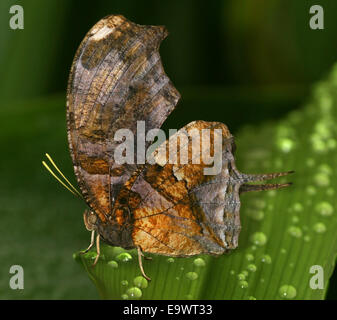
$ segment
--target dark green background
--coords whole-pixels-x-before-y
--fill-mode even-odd
[[[70,65],[78,45],[92,25],[107,14],[123,14],[129,19],[140,24],[165,25],[171,34],[161,45],[162,60],[167,73],[182,95],[178,108],[168,119],[165,128],[179,128],[190,121],[199,119],[225,122],[234,134],[243,125],[249,123],[257,124],[270,119],[279,119],[292,109],[300,107],[308,95],[312,83],[322,78],[337,59],[337,2],[333,0],[240,0],[231,0],[129,1],[37,0],[17,1],[1,0],[0,5],[0,117],[0,138],[1,144],[0,173],[0,298],[40,298],[44,299],[97,298],[97,293],[84,272],[72,259],[72,253],[88,246],[89,236],[82,222],[83,204],[63,189],[42,169],[41,162],[45,152],[49,152],[68,176],[74,180],[66,139],[65,112],[65,92]],[[8,288],[9,267],[14,264],[23,265],[25,272],[25,290],[16,292]],[[309,7],[314,4],[321,4],[325,12],[325,30],[311,30],[309,26]],[[9,25],[9,8],[14,4],[22,4],[25,15],[24,30],[10,30]],[[334,299],[335,295],[331,284],[329,297]]]

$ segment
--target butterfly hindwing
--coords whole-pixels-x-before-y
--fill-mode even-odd
[[[237,240],[240,229],[239,211],[240,207],[239,188],[241,181],[232,180],[232,170],[236,170],[231,157],[227,158],[227,154],[232,154],[233,139],[226,126],[221,123],[198,121],[189,124],[180,130],[176,135],[183,133],[190,135],[187,144],[188,153],[192,156],[193,135],[200,134],[203,129],[209,129],[212,137],[216,134],[215,129],[221,132],[222,149],[221,158],[222,165],[219,173],[215,175],[204,175],[204,169],[208,166],[200,160],[200,164],[193,163],[196,159],[190,158],[187,164],[163,164],[166,160],[157,155],[156,159],[157,163],[153,165],[147,165],[132,178],[130,183],[126,183],[124,188],[126,195],[128,189],[131,195],[123,197],[129,201],[137,195],[138,200],[131,210],[133,217],[133,231],[132,235],[134,244],[144,247],[149,252],[177,256],[186,256],[204,253],[220,254],[229,249],[234,249],[237,245]],[[172,136],[153,153],[158,153],[158,149],[163,148],[169,151],[169,143],[176,137]],[[214,151],[214,144],[211,143],[204,152]],[[178,144],[177,153],[185,147]]]

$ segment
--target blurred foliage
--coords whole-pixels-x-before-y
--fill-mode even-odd
[[[131,20],[141,24],[165,25],[171,34],[163,43],[161,49],[165,69],[177,87],[189,85],[289,85],[308,84],[321,78],[335,60],[337,47],[335,36],[337,29],[337,21],[334,16],[337,9],[337,1],[309,0],[298,1],[284,0],[257,1],[253,0],[214,0],[206,2],[201,0],[166,1],[146,0],[124,0],[114,1],[98,0],[94,2],[87,0],[2,0],[0,4],[0,66],[3,79],[0,85],[0,92],[2,99],[13,99],[36,96],[65,90],[70,66],[75,52],[80,42],[91,26],[104,16],[115,13],[121,13]],[[325,30],[314,30],[309,29],[309,9],[312,4],[322,4],[325,10]],[[10,17],[9,9],[12,4],[21,4],[25,11],[25,30],[10,30],[8,23]]]
[[[46,151],[50,152],[67,176],[73,176],[73,171],[67,147],[64,113],[64,95],[22,102],[3,104],[0,109],[1,128],[0,143],[4,153],[0,160],[1,175],[0,184],[0,214],[1,218],[0,229],[2,236],[0,248],[0,299],[8,299],[12,298],[21,299],[89,299],[97,296],[89,280],[82,276],[80,268],[75,265],[72,260],[72,253],[74,249],[83,247],[87,240],[87,232],[82,227],[81,213],[84,209],[83,204],[78,201],[68,192],[56,185],[48,173],[42,169],[41,161]],[[25,278],[24,290],[10,290],[8,283],[10,278],[9,267],[15,264],[23,266]]]
[[[91,1],[87,0],[1,0],[0,5],[0,61],[1,79],[0,138],[3,155],[0,160],[1,175],[0,184],[0,204],[2,244],[0,248],[0,298],[43,298],[47,299],[66,298],[97,298],[97,293],[80,268],[72,262],[72,252],[86,247],[90,237],[83,227],[81,214],[84,206],[52,181],[40,164],[45,152],[49,152],[68,176],[74,176],[67,146],[65,119],[65,89],[72,59],[81,40],[92,25],[107,14],[119,13],[140,24],[165,25],[171,34],[161,45],[162,60],[166,71],[183,96],[178,108],[168,119],[164,128],[179,128],[190,121],[199,119],[223,121],[236,134],[243,125],[252,124],[252,136],[267,129],[266,122],[279,120],[298,107],[308,94],[311,82],[321,79],[336,59],[336,44],[337,21],[334,17],[337,7],[336,1],[310,0],[297,1],[287,0],[254,1],[218,0],[207,1],[197,0],[170,1],[142,0]],[[8,269],[13,264],[21,264],[25,270],[25,291],[8,290]],[[309,6],[320,3],[325,9],[325,30],[314,31],[309,28]],[[9,25],[9,7],[19,3],[24,7],[25,30],[10,30]],[[240,159],[245,162],[244,146]],[[331,297],[337,296],[332,290]],[[242,131],[239,137],[246,135]],[[242,161],[242,170],[246,167]]]

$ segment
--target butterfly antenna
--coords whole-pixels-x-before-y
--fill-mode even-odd
[[[83,198],[81,194],[70,182],[64,175],[61,171],[57,166],[51,157],[47,152],[46,155],[46,156],[50,162],[57,171],[61,176],[68,184],[67,186],[52,170],[45,161],[41,161],[44,166],[55,179],[60,183],[69,191],[76,196],[78,196],[81,198]]]
[[[289,171],[285,172],[276,173],[260,174],[243,174],[243,179],[244,177],[245,182],[251,182],[268,180],[288,175],[294,173],[294,171]]]
[[[291,187],[292,183],[286,183],[282,184],[259,184],[253,185],[245,184],[241,185],[240,189],[240,193],[255,191],[260,191],[271,190],[289,187],[290,185]]]

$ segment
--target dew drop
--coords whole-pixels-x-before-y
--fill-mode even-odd
[[[129,297],[129,298],[134,299],[138,299],[142,297],[142,292],[140,288],[136,287],[131,287],[133,288],[129,288],[126,293]]]
[[[289,153],[294,147],[294,141],[288,138],[281,138],[277,140],[277,145],[280,150],[285,153]]]
[[[296,238],[301,238],[303,233],[302,234],[302,230],[299,227],[295,226],[290,226],[288,229],[288,233],[292,236]]]
[[[253,261],[254,259],[254,255],[250,253],[247,253],[245,256],[248,262],[249,261]]]
[[[321,136],[320,136],[315,133],[311,137],[311,141],[313,150],[318,153],[322,153],[326,151],[326,145],[324,141]]]
[[[256,265],[252,264],[249,264],[247,267],[248,271],[252,272],[256,272],[257,268]]]
[[[245,274],[241,273],[240,272],[237,276],[238,280],[240,280],[241,281],[246,279],[246,278]]]
[[[122,286],[128,286],[128,281],[126,280],[122,280],[121,283]]]
[[[186,273],[186,278],[192,281],[197,279],[198,278],[198,274],[195,272],[190,272]]]
[[[330,180],[329,176],[325,173],[320,173],[322,172],[318,173],[314,176],[314,180],[317,185],[322,187],[327,186],[330,184]]]
[[[109,267],[114,268],[118,268],[118,263],[116,261],[112,260],[107,263]]]
[[[321,222],[317,222],[313,227],[313,230],[317,233],[321,234],[325,232],[326,230],[326,226],[325,224]]]
[[[309,242],[311,240],[310,236],[306,235],[307,236],[303,236],[305,237],[303,238],[305,242]]]
[[[241,273],[246,277],[248,276],[248,271],[247,270],[243,270]]]
[[[243,289],[248,288],[248,282],[244,280],[240,281],[239,280],[238,286],[239,284],[239,287]]]
[[[325,121],[320,121],[316,123],[315,128],[315,133],[316,133],[318,137],[325,139],[329,138],[331,133],[329,127]]]
[[[272,190],[268,191],[267,195],[268,193],[268,196],[272,197],[276,196],[276,191],[275,190]]]
[[[306,190],[307,194],[311,195],[315,195],[316,193],[316,188],[313,186],[307,186]]]
[[[303,211],[303,205],[300,203],[298,202],[293,205],[293,209],[295,212],[299,212]]]
[[[288,251],[284,248],[282,248],[280,252],[283,254],[286,254],[287,252]]]
[[[261,257],[261,262],[265,263],[266,264],[271,264],[272,262],[272,258],[269,256],[271,255],[265,254]]]
[[[122,300],[128,300],[128,298],[129,298],[127,294],[122,294],[121,296]]]
[[[134,278],[133,282],[135,286],[139,288],[144,289],[148,287],[148,280],[146,279],[142,276],[138,276]]]
[[[251,300],[258,300],[253,296],[249,296],[248,299]]]
[[[292,219],[291,219],[293,223],[298,223],[299,221],[299,217],[297,216],[292,216]]]
[[[256,199],[253,201],[253,205],[258,209],[263,209],[267,206],[266,205],[265,201],[264,201],[260,199]]]
[[[233,270],[231,270],[230,273],[230,275],[235,275],[235,271]]]
[[[201,258],[196,258],[193,263],[194,263],[195,266],[200,267],[204,267],[206,264],[205,260]]]
[[[332,215],[334,210],[332,205],[328,202],[325,201],[318,203],[315,208],[318,213],[323,216],[330,216]]]
[[[264,246],[266,244],[267,240],[267,239],[266,235],[262,232],[255,232],[251,237],[251,241],[257,246]]]
[[[104,249],[107,250],[108,248],[109,252],[111,249],[111,253],[114,257],[120,254],[120,253],[124,253],[126,251],[123,248],[119,247],[113,247],[108,246],[108,247]]]
[[[322,173],[326,173],[325,174],[329,175],[333,172],[332,171],[331,167],[327,164],[322,164],[318,167],[318,171]]]
[[[296,288],[291,285],[282,285],[279,290],[279,294],[282,298],[287,299],[294,299],[296,297],[297,293],[297,292]]]
[[[259,221],[261,221],[264,217],[264,211],[260,210],[249,210],[247,213],[248,216],[254,220]]]
[[[132,260],[132,256],[128,253],[126,252],[122,252],[124,253],[121,253],[115,258],[119,261],[123,262],[127,262],[131,260]]]
[[[167,261],[169,263],[173,263],[175,261],[174,258],[168,258]]]

